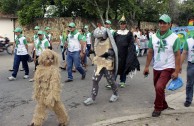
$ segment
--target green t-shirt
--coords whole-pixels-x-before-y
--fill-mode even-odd
[[[160,44],[159,42],[160,48],[164,48],[165,45],[162,40],[166,38],[172,34],[172,31],[170,30],[168,30],[165,34],[161,36],[159,31],[156,32],[156,36],[160,39]],[[177,38],[174,43],[173,46],[173,51],[176,52],[179,50],[180,50],[180,40],[181,39]],[[153,49],[153,47],[152,38],[150,38],[148,45],[148,47]],[[159,50],[160,52],[160,49]]]

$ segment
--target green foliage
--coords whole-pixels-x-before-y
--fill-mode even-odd
[[[0,0],[0,12],[8,14],[17,14],[21,25],[26,25],[34,21],[35,18],[44,17],[46,6],[54,3],[57,8],[56,12],[51,16],[64,17],[81,17],[91,19],[91,18],[96,19],[100,17],[100,16],[104,19],[108,18],[112,20],[119,20],[124,13],[127,20],[134,21],[146,21],[157,22],[160,15],[166,13],[171,16],[175,23],[182,24],[187,24],[189,18],[191,18],[194,14],[194,4],[193,0],[188,0],[180,4],[177,0],[109,0],[109,9],[108,6],[108,0]],[[108,11],[108,16],[107,14]]]
[[[194,19],[194,8],[193,10],[194,6],[194,1],[192,0],[188,0],[184,2],[182,2],[184,3],[179,6],[180,13],[179,14],[179,23],[178,21],[179,25],[188,25],[188,20],[190,19]]]
[[[0,12],[2,12],[6,14],[16,14],[16,13],[19,8],[19,6],[17,0],[0,0]]]
[[[35,18],[42,17],[44,17],[44,12],[43,5],[46,3],[42,3],[45,1],[41,0],[36,0],[32,1],[24,0],[22,2],[23,6],[21,10],[19,10],[17,14],[18,14],[19,21],[21,25],[25,25],[29,24],[33,22]]]

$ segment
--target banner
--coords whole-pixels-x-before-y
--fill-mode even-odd
[[[194,37],[194,26],[183,26],[179,27],[175,27],[171,28],[172,31],[176,34],[177,34],[180,39],[181,43],[181,48],[182,50],[185,41],[189,38]]]

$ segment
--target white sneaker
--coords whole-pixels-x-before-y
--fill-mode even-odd
[[[33,82],[34,81],[33,77],[32,79],[29,79],[29,82]]]
[[[117,96],[113,94],[112,95],[109,101],[112,102],[114,102],[118,100],[119,96]]]
[[[7,78],[9,79],[7,80],[11,81],[16,80],[16,78],[12,76],[11,76]]]
[[[94,100],[92,98],[88,98],[88,99],[84,101],[84,105],[86,105],[86,106],[94,104]]]
[[[23,79],[28,79],[29,77],[29,75],[24,75]]]

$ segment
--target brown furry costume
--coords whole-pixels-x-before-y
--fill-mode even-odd
[[[34,88],[33,99],[35,99],[37,102],[36,108],[35,109],[33,118],[31,126],[41,126],[46,115],[46,109],[49,109],[54,111],[57,116],[59,122],[59,126],[67,126],[69,119],[67,112],[61,100],[60,94],[61,92],[61,84],[60,80],[61,80],[60,76],[59,67],[59,62],[57,54],[54,51],[47,49],[40,55],[39,60],[39,65],[35,73],[34,80],[35,80],[34,84]]]

